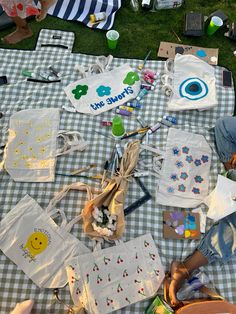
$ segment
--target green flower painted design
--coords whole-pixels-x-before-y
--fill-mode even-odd
[[[124,84],[130,85],[134,85],[136,81],[139,81],[140,80],[139,75],[135,72],[128,72],[128,73],[123,81]]]
[[[86,95],[88,90],[88,86],[86,85],[77,85],[75,89],[72,90],[73,95],[74,93],[74,98],[78,100],[82,97],[80,96]]]

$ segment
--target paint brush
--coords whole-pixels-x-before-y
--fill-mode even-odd
[[[151,50],[150,50],[145,57],[142,63],[138,65],[138,70],[140,70],[141,71],[144,67],[147,61],[147,60],[149,57],[151,53]]]
[[[182,43],[182,41],[173,29],[172,30],[172,31],[175,36],[180,43]]]
[[[144,127],[146,128],[143,128],[133,131],[126,133],[122,138],[121,136],[121,140],[129,138],[134,136],[140,134],[146,133],[149,129],[149,127]]]
[[[79,174],[83,172],[87,171],[97,166],[96,164],[90,164],[89,166],[82,168],[79,169],[71,172],[70,174],[73,175]]]
[[[102,187],[106,178],[106,176],[109,166],[109,162],[107,159],[104,165],[104,169],[101,183],[101,185]]]

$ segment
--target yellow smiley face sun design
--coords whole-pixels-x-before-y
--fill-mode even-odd
[[[48,244],[48,236],[41,232],[33,232],[35,233],[31,234],[26,243],[24,247],[24,249],[28,249],[28,250],[32,256],[33,257],[41,253],[47,248]]]

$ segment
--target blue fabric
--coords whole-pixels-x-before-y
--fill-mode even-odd
[[[49,8],[48,14],[61,18],[65,20],[69,20],[78,21],[83,23],[89,27],[107,30],[111,28],[114,22],[116,12],[118,11],[121,6],[121,0],[61,0],[57,0],[56,5]],[[99,12],[105,12],[107,17],[106,20],[94,25],[90,24],[90,14],[97,13]],[[38,0],[34,0],[36,4],[40,1]]]
[[[217,120],[215,127],[215,138],[217,151],[221,161],[225,162],[229,161],[232,155],[232,154],[236,152],[236,117],[228,116],[230,117],[224,117],[220,119]]]
[[[220,220],[212,226],[201,241],[197,249],[207,258],[209,263],[213,262],[218,261],[225,263],[236,256],[236,211],[230,215]]]

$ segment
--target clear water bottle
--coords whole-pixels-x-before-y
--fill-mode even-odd
[[[139,8],[139,4],[138,0],[130,0],[130,5],[132,9],[134,12],[138,12]]]
[[[189,279],[177,293],[177,299],[181,301],[184,300],[190,299],[194,297],[194,293],[199,290],[202,286],[207,284],[209,283],[209,279],[205,273],[199,271],[193,275],[191,279]]]

